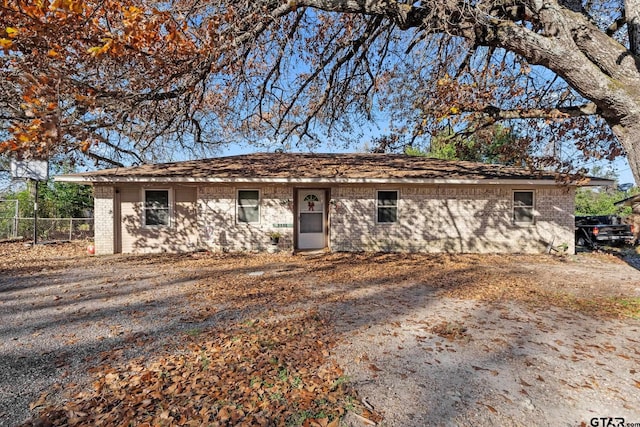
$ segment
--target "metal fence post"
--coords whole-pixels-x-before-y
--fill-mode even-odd
[[[37,243],[38,236],[37,235],[37,221],[38,217],[37,213],[38,209],[38,180],[34,180],[35,184],[34,203],[33,225],[33,245],[35,246]]]
[[[18,222],[19,214],[19,200],[15,200],[15,209],[13,225],[13,238],[17,239],[18,235],[18,228],[19,220]]]

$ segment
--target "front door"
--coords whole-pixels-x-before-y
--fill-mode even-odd
[[[306,190],[298,190],[298,249],[323,249],[326,245],[326,231],[325,200],[325,191],[316,189]]]

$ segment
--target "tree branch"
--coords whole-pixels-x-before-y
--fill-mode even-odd
[[[624,0],[625,11],[624,16],[626,22],[629,41],[629,49],[633,54],[638,55],[640,52],[640,0]]]
[[[501,120],[524,119],[557,119],[573,117],[593,116],[599,114],[597,107],[594,103],[587,103],[587,104],[576,106],[549,108],[510,109],[502,109],[496,106],[490,105],[477,109],[463,108],[459,108],[457,114],[474,113],[478,113],[490,117],[496,121]],[[427,115],[430,112],[426,111]]]
[[[531,119],[535,118],[544,119],[554,119],[571,117],[592,116],[598,114],[597,106],[593,103],[589,103],[579,106],[561,107],[546,109],[541,108],[505,110],[492,106],[488,106],[481,110],[481,112],[488,115],[497,120],[516,119]]]

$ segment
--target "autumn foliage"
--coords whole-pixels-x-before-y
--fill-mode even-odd
[[[0,153],[26,157],[90,159],[104,166],[171,160],[175,153],[193,157],[215,153],[218,146],[241,141],[263,148],[302,149],[329,142],[361,148],[366,129],[375,137],[383,128],[403,137],[403,145],[428,147],[431,137],[451,128],[463,135],[474,135],[500,122],[518,133],[540,160],[533,167],[557,166],[566,171],[590,159],[611,159],[626,153],[633,171],[640,171],[635,139],[637,89],[640,79],[635,60],[639,48],[633,39],[633,12],[610,2],[555,2],[551,13],[541,5],[492,1],[473,3],[452,0],[406,3],[391,1],[348,2],[332,0],[226,2],[193,0],[2,0],[0,19]],[[626,24],[629,37],[620,29]]]
[[[12,152],[22,156],[42,158],[76,150],[87,154],[95,144],[104,144],[101,153],[105,153],[116,144],[109,133],[122,131],[123,116],[141,114],[140,106],[149,96],[139,95],[149,88],[147,81],[154,80],[150,90],[156,91],[175,84],[205,47],[197,47],[184,35],[186,29],[168,13],[142,3],[136,4],[110,0],[94,2],[81,0],[4,0],[0,17],[0,41],[3,78],[6,82],[1,90],[3,118],[10,123],[6,137],[0,144],[0,152]],[[105,160],[108,155],[95,153],[95,158]]]

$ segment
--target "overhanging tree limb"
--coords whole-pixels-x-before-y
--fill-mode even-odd
[[[3,3],[0,28],[4,56],[0,57],[2,78],[11,84],[0,90],[0,114],[13,129],[14,143],[45,130],[35,119],[46,115],[49,107],[60,113],[60,135],[68,135],[68,142],[52,140],[46,143],[80,146],[82,124],[105,124],[89,128],[98,135],[107,131],[121,138],[108,149],[136,152],[174,138],[180,148],[196,141],[244,138],[255,141],[310,138],[339,129],[347,137],[356,118],[375,117],[376,105],[395,120],[402,120],[401,129],[406,132],[421,126],[418,120],[434,106],[434,94],[443,98],[442,111],[453,106],[497,117],[552,117],[569,120],[589,114],[603,118],[628,153],[633,172],[640,175],[640,154],[633,136],[640,133],[640,77],[634,31],[639,5],[633,0],[619,3],[569,0],[484,1],[428,0],[406,3],[390,0],[257,0],[250,2],[170,0],[155,10],[149,2],[140,2],[135,6],[90,0],[60,3],[60,10],[28,9],[33,4],[25,0]],[[609,141],[600,132],[586,131],[575,137]],[[9,99],[22,99],[25,107],[11,112]],[[624,16],[629,40],[622,37],[620,16]],[[462,93],[474,95],[466,104],[455,101]],[[547,72],[530,71],[535,64],[547,68]],[[35,112],[34,118],[19,116],[26,111]],[[30,31],[11,30],[11,35],[3,29],[21,27]],[[587,104],[593,113],[576,106]],[[616,30],[606,27],[615,20]],[[58,89],[48,79],[57,79]]]
[[[465,112],[478,112],[486,115],[496,120],[527,119],[561,119],[571,117],[575,117],[592,116],[597,114],[597,109],[596,105],[592,103],[577,106],[550,108],[546,109],[538,108],[519,109],[507,110],[501,109],[496,106],[489,106],[476,110]]]

